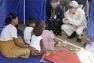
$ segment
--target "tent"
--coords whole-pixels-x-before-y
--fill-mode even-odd
[[[19,23],[20,24],[25,24],[26,20],[31,17],[35,18],[36,20],[37,21],[42,20],[46,21],[46,0],[0,0],[0,27],[1,29],[4,25],[5,27],[6,22],[5,24],[5,18],[6,18],[8,14],[12,12],[17,14],[18,15]],[[26,59],[25,60],[21,58],[9,59],[2,56],[0,52],[0,63],[22,63],[20,62],[27,63],[25,62],[30,63],[39,63],[40,58],[38,56],[32,57],[34,56],[30,56],[30,58]],[[49,60],[48,63],[51,63]]]
[[[46,1],[47,0],[0,0],[0,27],[1,27],[5,25],[5,19],[7,15],[11,12],[16,13],[18,16],[20,25],[21,24],[25,24],[25,22],[28,18],[32,17],[36,19],[36,21],[42,20],[46,21],[45,16],[46,18],[46,3],[45,5]]]

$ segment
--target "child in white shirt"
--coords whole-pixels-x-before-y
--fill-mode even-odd
[[[26,44],[30,45],[31,33],[33,29],[35,26],[35,21],[36,23],[35,19],[31,18],[29,18],[26,23],[26,27],[27,26],[24,31],[24,39]]]
[[[43,30],[42,31],[41,27],[38,26],[34,28],[33,33],[31,40],[30,46],[34,48],[35,48],[37,55],[42,55],[42,57],[40,61],[41,62],[47,63],[46,62],[44,59],[44,58],[46,54],[46,52],[42,49],[43,45],[42,39],[41,35]]]

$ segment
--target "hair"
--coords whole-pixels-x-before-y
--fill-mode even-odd
[[[5,18],[5,23],[10,24],[11,23],[13,19],[17,18],[17,15],[14,13],[9,13],[6,19]]]
[[[41,27],[42,29],[44,25],[45,24],[43,20],[40,20],[37,24],[37,26]]]
[[[33,29],[33,32],[35,36],[40,36],[42,34],[42,30],[43,31],[41,27],[37,26]]]
[[[32,23],[36,23],[36,20],[33,18],[29,18],[26,23],[26,26],[28,26]]]
[[[50,2],[58,2],[60,0],[50,0]]]

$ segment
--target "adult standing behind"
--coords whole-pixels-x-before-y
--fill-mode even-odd
[[[71,0],[60,0],[59,4],[60,2],[60,4],[64,9],[64,11],[67,11],[69,9],[67,7]]]
[[[64,16],[63,17],[64,12],[63,14],[63,8],[58,4],[58,0],[50,0],[50,6],[48,5],[50,7],[47,7],[47,19],[48,25],[48,29],[53,31],[54,34],[62,36],[60,35],[62,35],[61,30],[62,20]]]
[[[77,36],[78,34],[77,41],[80,42],[81,42],[83,33],[83,31],[85,28],[87,23],[86,22],[85,13],[82,9],[78,8],[78,3],[76,1],[72,1],[70,2],[68,8],[69,6],[69,10],[67,12],[66,11],[64,15],[65,19],[64,17],[63,22],[64,23],[66,24],[63,24],[61,28],[63,29],[61,30],[64,30],[67,34],[69,39],[71,39]],[[77,34],[77,35],[76,36],[76,34]]]
[[[23,44],[25,43],[23,43],[21,38],[20,37],[21,43],[18,39],[17,34],[17,30],[15,26],[18,24],[18,18],[16,14],[14,13],[10,13],[7,17],[5,21],[5,22],[9,24],[2,30],[0,38],[0,44],[1,52],[4,57],[11,58],[18,58],[16,57],[28,58],[30,54],[31,53],[35,55],[35,51],[33,47],[30,47]]]

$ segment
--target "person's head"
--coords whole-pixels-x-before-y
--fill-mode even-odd
[[[26,26],[33,27],[34,29],[36,21],[34,18],[29,18],[26,23]]]
[[[46,25],[43,20],[42,20],[38,22],[37,25],[38,26],[42,28],[43,31],[46,27]]]
[[[78,8],[78,3],[75,1],[71,1],[68,6],[69,12],[74,14],[74,12],[75,14]]]
[[[33,32],[35,36],[40,36],[42,34],[42,30],[43,31],[41,27],[37,26],[33,29]]]
[[[58,0],[50,0],[50,3],[52,8],[56,8],[58,4]]]
[[[15,27],[18,23],[18,18],[16,14],[15,13],[12,13],[8,14],[8,15],[6,19],[5,18],[5,23],[9,24],[13,24]]]

